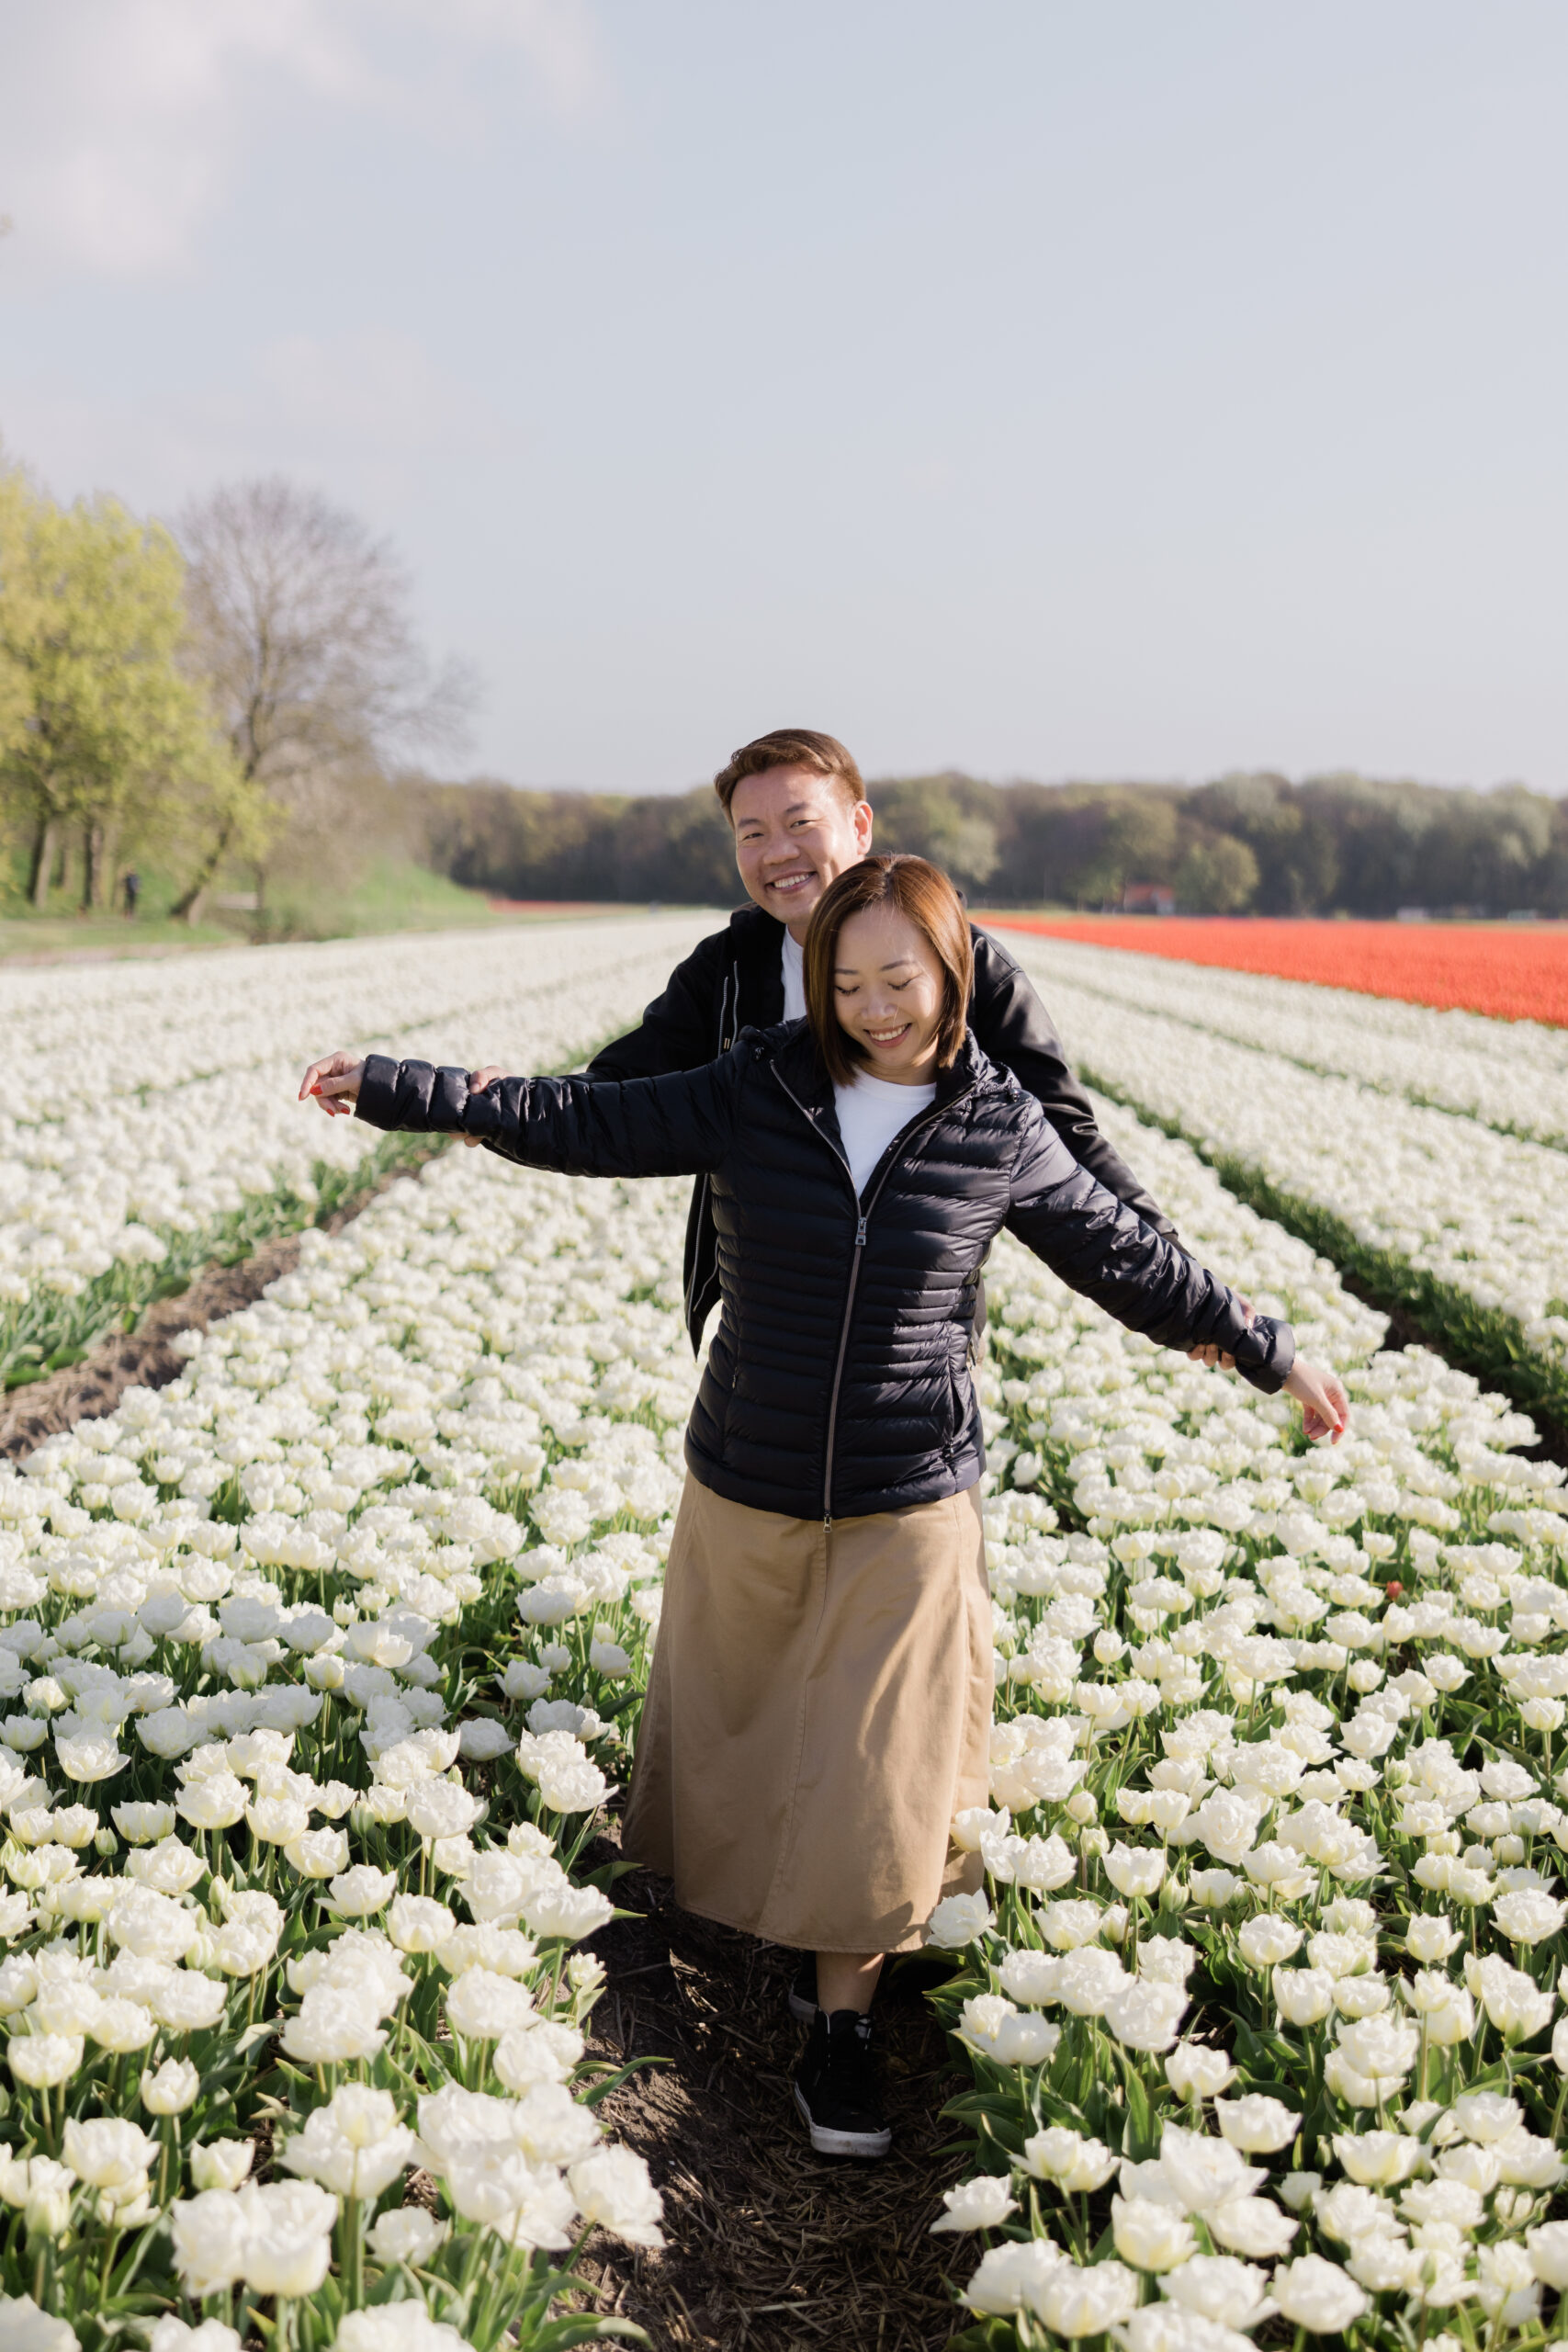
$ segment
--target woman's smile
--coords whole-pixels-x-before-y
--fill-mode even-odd
[[[863,909],[842,922],[834,948],[834,1000],[838,1020],[863,1058],[877,1063],[882,1073],[902,1083],[924,1082],[934,1077],[937,1038],[943,1001],[943,972],[933,949],[920,930],[894,906]],[[896,1008],[886,1001],[894,994],[901,1000]]]

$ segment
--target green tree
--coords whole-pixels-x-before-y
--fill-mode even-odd
[[[921,855],[942,867],[960,885],[976,888],[991,879],[1000,863],[998,827],[985,804],[995,797],[992,788],[963,776],[940,775],[872,789],[878,820],[877,846]]]
[[[1177,807],[1170,797],[1134,789],[1116,788],[1106,794],[1100,841],[1077,879],[1077,895],[1087,903],[1120,905],[1127,886],[1135,883],[1169,883],[1176,866],[1179,829]]]
[[[0,793],[29,834],[29,893],[38,906],[45,902],[57,852],[73,833],[83,849],[83,906],[106,905],[121,850],[139,852],[173,840],[235,798],[237,777],[205,693],[179,664],[186,630],[183,560],[166,530],[141,522],[112,499],[84,500],[63,510],[14,474],[0,503],[0,671],[14,719],[0,741]]]
[[[15,553],[24,542],[28,517],[36,494],[22,469],[6,465],[0,455],[0,764],[21,741],[28,711],[27,674],[21,664],[10,656],[7,646],[9,628],[21,629],[29,588],[26,571],[16,565]]]
[[[1259,865],[1250,845],[1232,835],[1203,831],[1191,836],[1176,870],[1175,884],[1179,903],[1183,910],[1205,913],[1237,913],[1250,905],[1259,882]]]

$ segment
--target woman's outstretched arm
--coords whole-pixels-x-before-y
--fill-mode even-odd
[[[1026,1139],[1015,1168],[1007,1227],[1071,1287],[1094,1300],[1123,1325],[1173,1349],[1218,1348],[1249,1383],[1269,1395],[1286,1388],[1303,1403],[1308,1437],[1338,1436],[1348,1421],[1344,1392],[1334,1376],[1297,1362],[1293,1331],[1286,1322],[1249,1314],[1246,1303],[1210,1272],[1145,1223],[1071,1160],[1049,1132]]]
[[[300,1086],[300,1100],[312,1096],[335,1115],[356,1104],[358,1116],[383,1130],[454,1135],[528,1166],[585,1175],[611,1177],[698,1173],[713,1170],[724,1157],[732,1135],[744,1057],[738,1044],[728,1057],[695,1070],[618,1083],[568,1078],[504,1077],[479,1086],[468,1071],[372,1055],[360,1061],[340,1053],[310,1065]]]

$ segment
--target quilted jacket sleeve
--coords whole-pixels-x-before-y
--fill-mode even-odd
[[[1287,1323],[1258,1316],[1248,1326],[1238,1296],[1181,1249],[1154,1229],[1074,1161],[1059,1136],[1040,1116],[1031,1121],[1013,1171],[1007,1227],[1072,1288],[1093,1300],[1126,1327],[1175,1350],[1216,1345],[1235,1358],[1236,1369],[1251,1385],[1267,1394],[1278,1393],[1296,1357],[1293,1331]]]
[[[581,1175],[610,1177],[697,1173],[711,1170],[723,1159],[733,1136],[744,1059],[739,1045],[728,1057],[694,1070],[620,1082],[569,1078],[507,1077],[480,1092],[470,1092],[465,1070],[376,1056],[367,1057],[358,1101],[358,1116],[388,1131],[462,1134],[522,1164]]]

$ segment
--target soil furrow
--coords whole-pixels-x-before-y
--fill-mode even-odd
[[[293,1269],[299,1257],[299,1231],[275,1236],[247,1258],[230,1265],[209,1264],[187,1290],[146,1307],[131,1331],[108,1334],[79,1362],[0,1396],[0,1458],[21,1459],[48,1436],[71,1428],[78,1419],[100,1418],[113,1411],[127,1388],[138,1385],[155,1389],[170,1384],[186,1362],[171,1344],[185,1329],[205,1330],[212,1322],[254,1303],[270,1283]],[[416,1161],[407,1157],[347,1195],[319,1229],[337,1234],[397,1179],[416,1172]],[[427,1158],[446,1148],[444,1139],[433,1144]]]
[[[642,2072],[604,2102],[605,2128],[645,2155],[665,2197],[666,2251],[650,2255],[597,2237],[582,2267],[599,2292],[590,2308],[635,2319],[659,2346],[694,2352],[825,2352],[863,2346],[885,2352],[939,2352],[961,2318],[943,2280],[960,2241],[930,2233],[942,2193],[965,2169],[939,2112],[944,2101],[967,2087],[912,1972],[890,1972],[874,2007],[895,2143],[887,2160],[870,2165],[816,2157],[792,2104],[792,2074],[805,2036],[785,2005],[796,1955],[678,1910],[667,1883],[638,1871],[617,1883],[617,1902],[637,1916],[615,1921],[593,1940],[620,1998],[599,2005],[594,2051],[619,2066],[628,2047],[674,2062]],[[614,1824],[596,1860],[617,1850]]]

